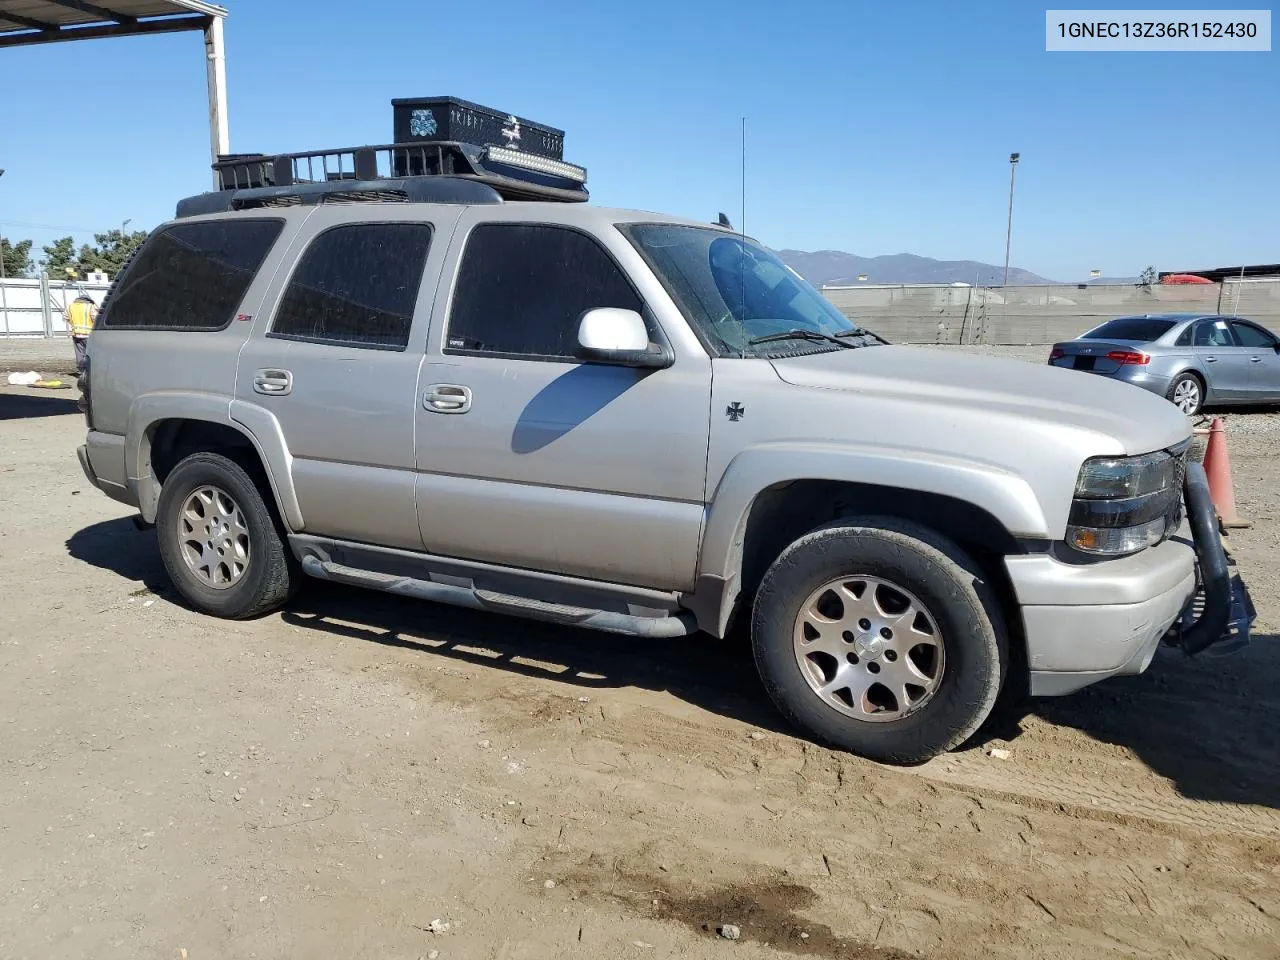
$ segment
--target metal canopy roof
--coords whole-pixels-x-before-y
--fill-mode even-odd
[[[224,22],[228,12],[225,8],[202,0],[0,0],[0,49],[67,41],[199,31],[204,34],[204,50],[207,73],[211,155],[214,161],[229,152],[224,39]]]
[[[153,34],[206,29],[212,20],[226,17],[227,9],[202,0],[0,0],[0,48],[85,39]]]

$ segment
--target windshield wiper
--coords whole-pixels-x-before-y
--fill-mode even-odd
[[[867,345],[873,341],[883,345],[889,345],[889,341],[875,333],[869,330],[858,328],[851,328],[851,329],[834,334],[835,337],[848,338],[856,337],[863,338],[863,343],[858,345]]]
[[[814,330],[798,328],[753,338],[747,344],[753,346],[761,344],[791,340],[822,341],[830,342],[845,348],[856,348],[859,344],[846,342],[839,337],[851,335],[853,331],[833,335]]]

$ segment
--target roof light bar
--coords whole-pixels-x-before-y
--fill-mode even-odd
[[[584,168],[565,162],[506,148],[490,146],[486,148],[485,159],[493,162],[568,179],[580,184],[586,182],[587,172]]]

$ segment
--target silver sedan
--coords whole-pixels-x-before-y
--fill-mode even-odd
[[[1189,416],[1210,405],[1280,402],[1280,338],[1254,321],[1232,316],[1178,313],[1118,317],[1106,322],[1075,339],[1053,345],[1048,364],[1119,379],[1166,397]]]

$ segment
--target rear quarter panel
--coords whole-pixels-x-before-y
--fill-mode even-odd
[[[235,314],[224,329],[213,331],[150,330],[113,329],[109,326],[97,328],[91,338],[91,386],[95,429],[108,433],[125,434],[146,424],[130,424],[130,410],[136,400],[149,394],[173,391],[225,397],[229,403],[234,391],[238,355],[253,325],[236,317],[252,318],[260,307],[271,280],[279,266],[302,218],[294,216],[279,218],[285,221],[283,231],[253,280]]]
[[[148,433],[157,421],[173,418],[203,419],[230,424],[229,410],[235,387],[238,356],[249,335],[253,317],[261,307],[266,292],[306,212],[278,218],[285,222],[281,233],[224,329],[210,331],[115,329],[109,326],[98,327],[91,336],[90,367],[93,425],[102,435],[123,437],[126,483],[136,493],[140,480],[150,476]]]
[[[1160,347],[1151,352],[1150,376],[1159,378],[1167,384],[1182,373],[1190,371],[1196,373],[1206,385],[1208,397],[1212,397],[1212,382],[1206,374],[1204,367],[1197,359],[1193,350],[1185,347],[1170,348]]]

